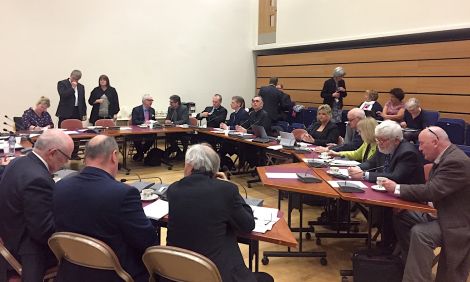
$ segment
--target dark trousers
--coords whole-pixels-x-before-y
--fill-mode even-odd
[[[170,135],[166,138],[168,145],[170,146],[167,148],[167,154],[169,155],[174,152],[178,154],[184,153],[182,154],[184,155],[185,154],[189,143],[189,138],[187,134],[185,133],[175,133]],[[183,148],[182,153],[178,146],[178,141],[180,141],[182,145]]]
[[[134,146],[138,155],[142,155],[142,156],[152,147],[155,142],[155,137],[152,135],[143,135],[145,136],[140,136],[139,138],[134,140]]]
[[[75,107],[74,108],[72,115],[68,117],[59,117],[59,120],[58,127],[61,128],[61,124],[63,120],[70,119],[77,119],[82,120],[82,118],[79,113],[78,107],[79,106]]]
[[[25,282],[29,282],[42,281],[47,269],[57,265],[57,261],[55,257],[49,248],[42,248],[42,251],[38,253],[18,255],[14,255],[18,260],[22,266],[22,270],[21,281]],[[0,255],[0,281],[7,281],[7,273],[15,272],[11,266]]]

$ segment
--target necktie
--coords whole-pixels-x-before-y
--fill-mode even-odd
[[[144,109],[144,117],[145,121],[148,121],[150,119],[149,114],[149,113],[148,109]]]
[[[391,172],[389,170],[390,164],[391,156],[392,155],[388,154],[386,156],[385,154],[384,165],[384,172],[389,173],[387,172]]]

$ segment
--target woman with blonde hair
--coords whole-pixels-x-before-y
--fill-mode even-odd
[[[352,151],[341,151],[343,152],[328,151],[329,155],[334,156],[340,156],[345,157],[351,160],[354,160],[359,162],[363,162],[371,158],[375,154],[377,150],[377,146],[375,138],[375,129],[378,123],[374,118],[368,117],[358,122],[357,127],[357,131],[360,135],[363,141],[362,145],[356,150]]]
[[[325,146],[329,143],[337,143],[340,134],[337,126],[332,120],[332,108],[328,105],[321,105],[317,111],[317,121],[312,123],[307,130],[307,133],[303,135],[301,139],[302,141],[314,144],[314,145]]]
[[[30,108],[24,111],[22,118],[23,129],[28,130],[42,130],[46,128],[53,128],[54,126],[52,119],[50,115],[47,110],[50,106],[50,99],[42,95],[37,102],[34,108]]]

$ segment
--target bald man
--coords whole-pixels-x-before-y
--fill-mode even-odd
[[[144,214],[138,190],[115,180],[118,169],[118,146],[114,138],[102,135],[98,135],[89,141],[85,149],[85,161],[86,167],[78,174],[59,181],[54,194],[54,217],[57,231],[75,232],[93,237],[102,241],[111,247],[116,254],[123,268],[133,277],[134,281],[148,281],[149,277],[141,259],[145,249],[157,243],[157,234],[149,219]],[[89,269],[64,261],[60,264],[57,281],[122,281],[113,271],[97,270]]]
[[[442,247],[438,265],[436,281],[467,281],[470,267],[470,159],[456,146],[452,144],[444,130],[438,127],[428,127],[419,134],[419,148],[429,162],[433,162],[428,181],[424,184],[400,185],[388,179],[384,184],[387,190],[401,198],[412,201],[421,202],[432,202],[437,211],[437,218],[432,215],[408,211],[398,214],[395,223],[396,230],[406,263],[403,281],[432,281],[431,269],[434,256],[433,250],[438,246]]]
[[[48,248],[47,241],[55,230],[52,212],[52,199],[55,186],[51,174],[60,169],[69,160],[73,150],[73,142],[71,138],[60,130],[50,128],[39,137],[32,152],[24,157],[16,158],[6,167],[0,185],[0,235],[6,247],[19,261],[22,265],[22,281],[42,281],[47,268],[56,264],[55,258]],[[5,275],[5,265],[0,265],[0,275]],[[5,276],[1,276],[0,280],[4,281]]]

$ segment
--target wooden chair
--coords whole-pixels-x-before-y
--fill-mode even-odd
[[[49,246],[58,260],[60,264],[64,259],[74,264],[85,267],[104,270],[114,270],[120,278],[127,282],[131,282],[135,280],[123,269],[115,253],[108,245],[101,241],[91,237],[80,234],[69,232],[57,232],[52,235],[48,241]]]
[[[200,122],[194,117],[189,117],[189,124],[192,126],[198,126],[198,122]]]
[[[208,258],[192,251],[176,247],[166,246],[155,246],[147,249],[143,256],[143,261],[150,275],[150,281],[158,281],[156,275],[172,280],[179,281],[204,282],[221,282],[222,279],[216,265]]]
[[[83,125],[81,120],[77,119],[65,119],[67,120],[63,120],[60,126],[60,128],[66,129],[69,130],[74,130],[83,128]]]
[[[17,260],[4,245],[0,237],[0,253],[4,259],[13,269],[17,273],[1,273],[1,270],[0,273],[0,279],[2,282],[6,278],[8,282],[21,281],[22,270],[22,266]],[[43,281],[46,281],[55,278],[57,274],[57,267],[52,267],[47,270],[43,279]],[[4,277],[1,276],[4,275]]]
[[[116,126],[116,125],[113,119],[100,119],[95,122],[95,126],[109,127],[113,127]]]

